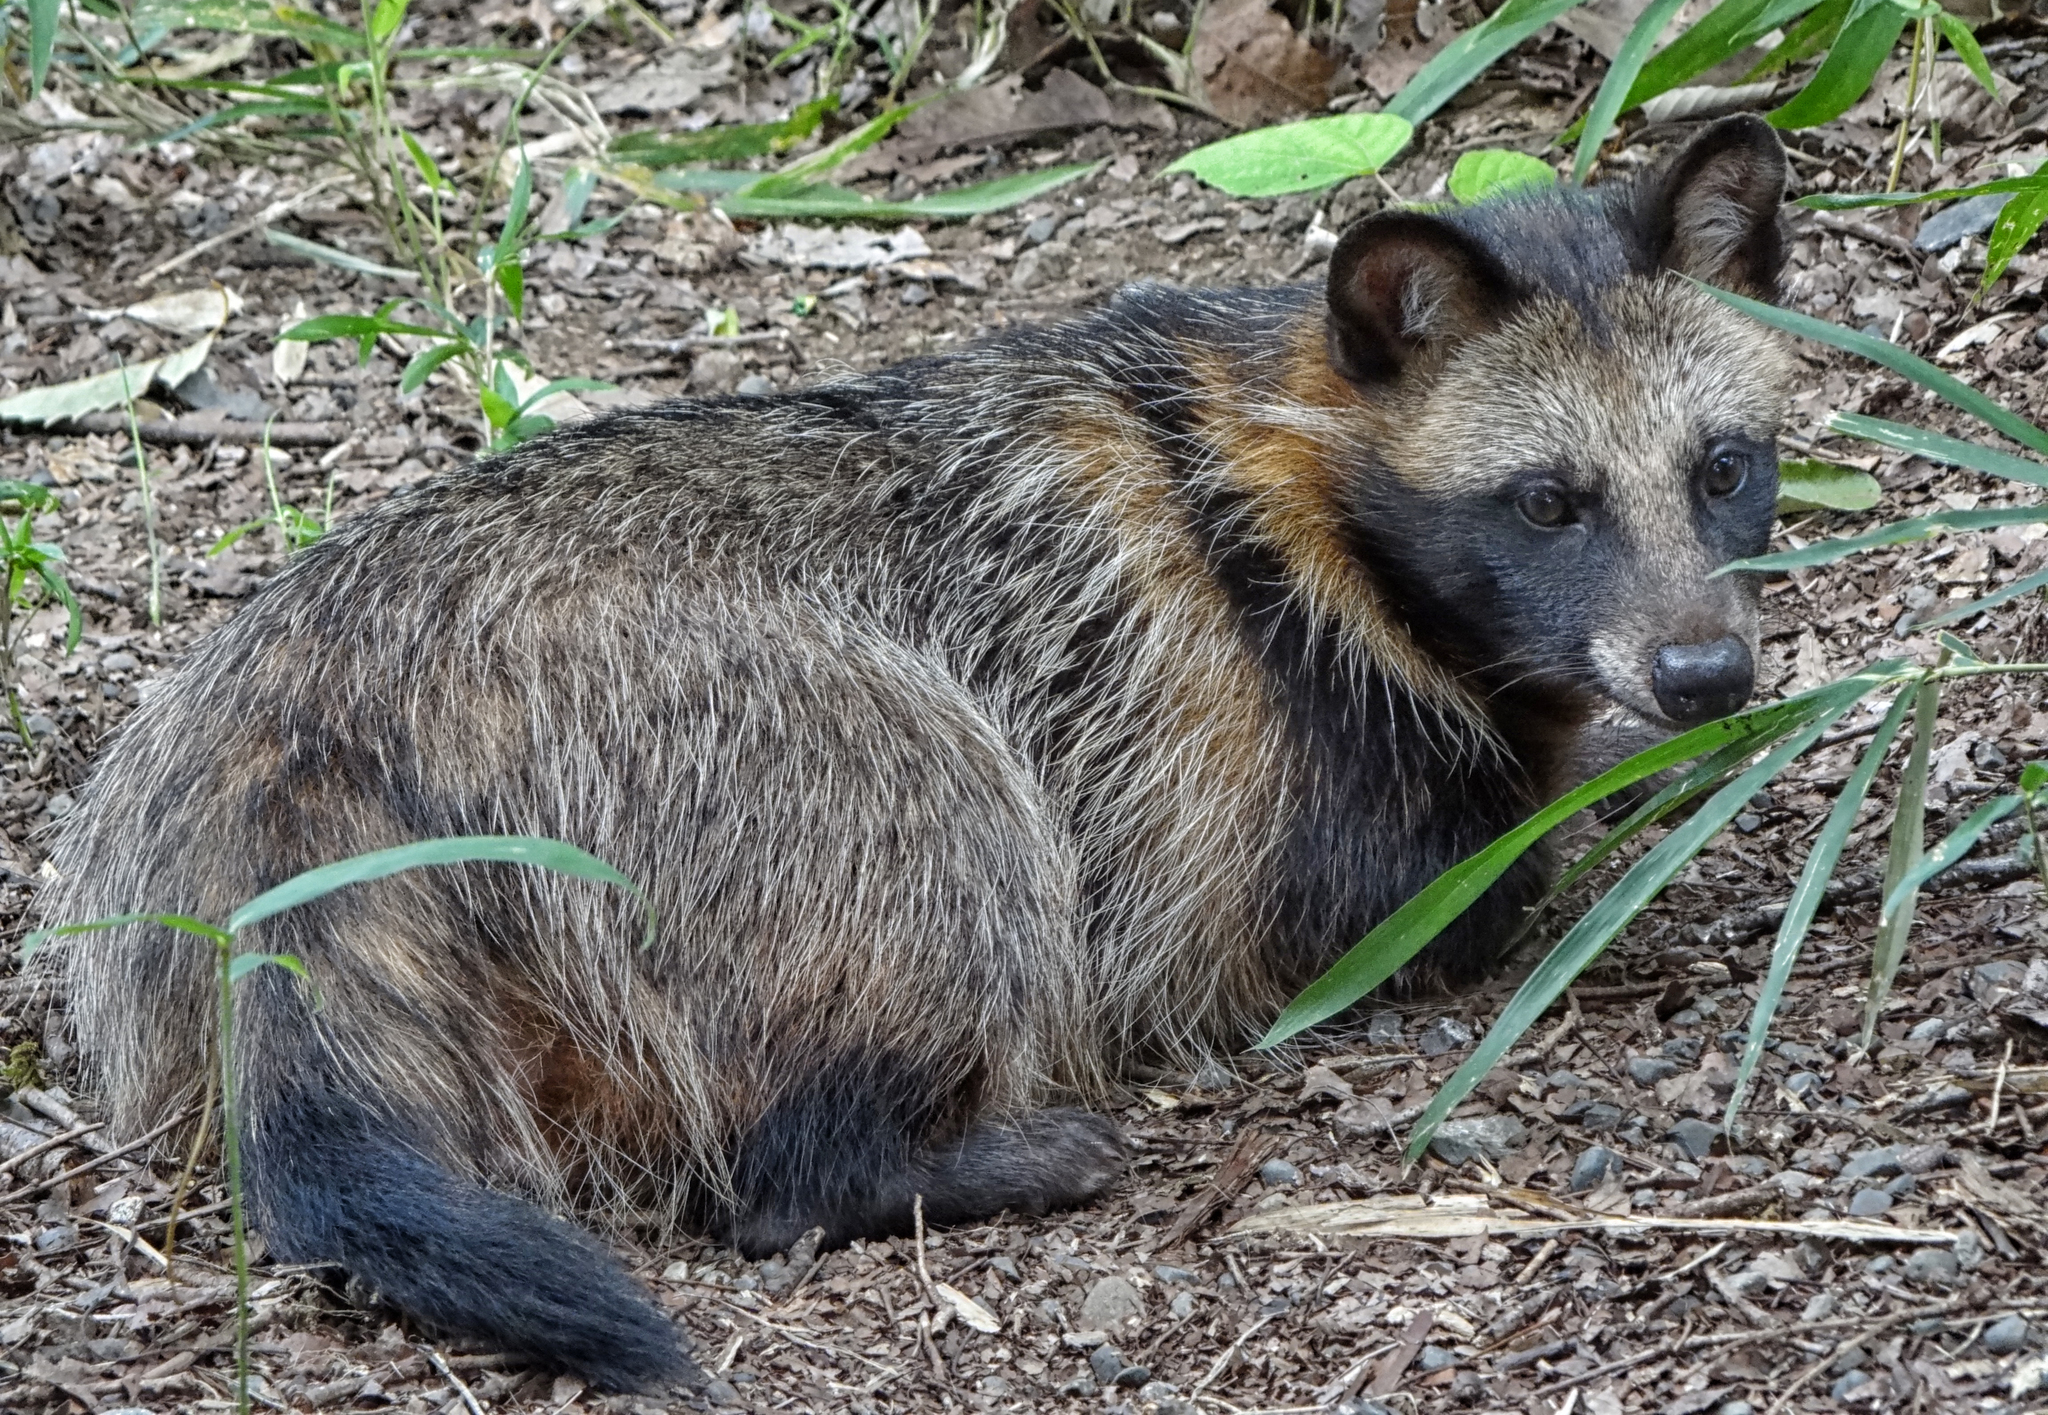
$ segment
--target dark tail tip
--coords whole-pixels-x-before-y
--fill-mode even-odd
[[[247,1143],[249,1187],[256,1218],[274,1255],[287,1261],[337,1264],[426,1327],[471,1338],[605,1388],[648,1391],[676,1382],[696,1386],[704,1379],[684,1350],[674,1324],[597,1241],[525,1202],[481,1188],[432,1163],[357,1103],[328,1094],[267,1106]]]

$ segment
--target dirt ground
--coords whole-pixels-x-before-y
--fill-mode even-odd
[[[258,1400],[277,1410],[509,1413],[733,1407],[765,1411],[1533,1412],[1996,1411],[2048,1408],[2048,942],[2041,887],[2008,829],[1931,886],[1874,1054],[1855,1049],[1889,812],[1870,806],[1794,981],[1737,1143],[1713,1136],[1779,907],[1860,740],[1861,718],[1774,786],[1657,902],[1457,1114],[1468,1137],[1404,1171],[1398,1138],[1534,959],[1478,992],[1365,1010],[1297,1052],[1134,1081],[1121,1117],[1136,1146],[1128,1181],[1090,1210],[751,1263],[702,1242],[620,1244],[691,1335],[713,1383],[699,1394],[609,1396],[427,1338],[313,1272],[260,1264],[255,1295]],[[1436,120],[1385,178],[1324,194],[1242,203],[1154,172],[1217,128],[1182,112],[974,147],[971,177],[1056,160],[1108,159],[1100,173],[1019,211],[922,229],[868,269],[814,267],[781,231],[640,209],[606,237],[556,247],[535,272],[524,341],[543,371],[613,380],[588,406],[803,385],[1094,305],[1130,279],[1219,284],[1318,278],[1319,234],[1398,196],[1435,197],[1457,152],[1478,145],[1541,150],[1600,76],[1583,43],[1546,31]],[[225,1409],[232,1335],[220,1175],[201,1165],[170,1244],[164,1232],[181,1171],[88,1131],[93,1098],[70,1092],[61,1003],[0,972],[0,1043],[12,1049],[0,1121],[0,1406],[34,1412]],[[56,611],[38,617],[20,665],[34,751],[0,740],[0,919],[10,942],[25,928],[49,836],[104,740],[162,672],[282,563],[274,529],[208,554],[223,532],[268,510],[259,455],[244,442],[145,446],[161,552],[161,625],[151,624],[143,500],[126,434],[56,436],[0,431],[0,475],[54,484],[65,503],[36,529],[65,548],[87,610],[85,642],[67,657]],[[0,151],[0,395],[154,355],[176,342],[112,311],[144,294],[136,274],[314,180],[307,169],[75,135]],[[294,312],[363,311],[396,289],[310,264],[244,233],[148,290],[219,281],[242,298],[192,396],[233,418],[325,424],[276,458],[286,499],[344,514],[475,454],[474,408],[440,385],[400,400],[395,356],[321,345],[288,387],[272,371],[273,336]],[[1945,363],[2011,408],[2048,420],[2047,252],[2024,255],[1990,295],[1973,305],[1983,240],[1917,251],[1918,210],[1822,219],[1793,208],[1789,303],[1931,353],[1976,330]],[[1761,691],[1789,692],[1884,655],[1932,653],[1914,617],[2041,568],[2048,539],[2005,530],[1916,544],[1770,582]],[[1824,415],[1849,409],[1977,434],[1885,372],[1808,346],[1788,450],[1820,440],[1879,476],[1884,505],[1781,526],[1783,544],[1915,512],[2021,499],[1977,476],[1827,438]],[[2048,702],[2035,682],[1980,680],[1945,699],[1930,808],[1938,832],[2048,751]],[[1981,181],[2048,144],[2048,23],[2023,18],[1985,36],[2011,104],[1950,123],[1940,158],[1916,144],[1905,186]],[[1873,187],[1892,134],[1878,98],[1823,128],[1791,135],[1798,189]],[[2048,658],[2048,620],[2039,595],[1961,627],[1984,657]],[[870,162],[864,186],[901,192],[963,179],[957,153],[900,139]],[[370,227],[342,202],[302,207],[284,229],[369,252]],[[1605,164],[1609,175],[1644,163],[1682,128],[1640,128]],[[705,342],[704,310],[731,306],[741,335]],[[774,111],[788,96],[762,89],[722,118]]]

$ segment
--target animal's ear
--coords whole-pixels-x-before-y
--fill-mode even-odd
[[[1714,285],[1774,300],[1785,255],[1779,216],[1788,172],[1784,150],[1776,131],[1760,118],[1746,114],[1723,119],[1706,128],[1662,172],[1649,179],[1641,208],[1650,250],[1657,264]]]
[[[1354,224],[1340,239],[1331,256],[1328,289],[1328,342],[1332,368],[1357,385],[1390,382],[1418,353],[1450,347],[1499,319],[1516,300],[1512,284],[1499,262],[1470,236],[1442,219],[1421,212],[1383,212]]]

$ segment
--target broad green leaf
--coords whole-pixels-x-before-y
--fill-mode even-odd
[[[418,281],[418,273],[376,263],[327,245],[302,238],[274,227],[265,227],[263,233],[266,242],[310,259],[355,273],[399,280]]]
[[[408,0],[379,0],[368,23],[368,32],[371,39],[380,44],[391,37],[400,27],[404,20]]]
[[[1869,474],[1855,469],[1815,460],[1789,460],[1781,463],[1778,502],[1779,512],[1824,508],[1853,511],[1870,509],[1882,499],[1882,486]]]
[[[44,486],[15,479],[0,480],[0,502],[15,502],[26,508],[37,510],[47,509],[60,503],[50,489]]]
[[[1766,116],[1775,127],[1788,130],[1815,126],[1837,118],[1865,94],[1909,20],[1906,10],[1891,0],[1858,0],[1818,71],[1792,99]]]
[[[1418,125],[1504,55],[1574,6],[1579,0],[1507,0],[1490,17],[1458,35],[1408,82],[1383,111]]]
[[[1845,784],[1801,870],[1778,931],[1769,968],[1760,985],[1734,1087],[1724,1117],[1724,1132],[1731,1133],[1765,1046],[1770,1028],[1811,924],[1871,786],[1910,707],[1914,693],[1906,689],[1897,694],[1876,733]]]
[[[2022,792],[2030,796],[2035,794],[2048,787],[2048,762],[2029,762],[2023,767],[2019,782]]]
[[[278,336],[280,340],[316,342],[340,338],[373,337],[384,334],[405,334],[438,339],[446,338],[442,331],[371,315],[334,314],[315,317],[298,323]]]
[[[1257,1046],[1268,1048],[1340,1012],[1378,987],[1483,894],[1522,854],[1572,814],[1666,768],[1747,741],[1762,746],[1806,725],[1833,701],[1827,694],[1842,687],[1836,683],[1703,725],[1639,753],[1555,801],[1471,857],[1445,871],[1369,933],[1289,1004]],[[1860,693],[1877,688],[1896,665],[1886,662],[1845,681],[1865,684]]]
[[[1902,908],[1892,906],[1895,891],[1920,861],[1924,848],[1924,809],[1931,745],[1939,702],[1940,681],[1925,675],[1913,692],[1913,735],[1907,763],[1901,774],[1889,843],[1887,866],[1881,896],[1887,903],[1887,912],[1881,917],[1873,947],[1872,972],[1866,999],[1862,1046],[1867,1050],[1899,964],[1912,921],[1914,891],[1906,891]]]
[[[508,426],[518,414],[516,405],[495,388],[482,388],[478,394],[480,406],[493,429],[501,429]]]
[[[1612,60],[1587,117],[1578,142],[1573,171],[1573,182],[1582,184],[1598,156],[1599,150],[1625,105],[1626,100],[1655,43],[1685,0],[1649,0]]]
[[[1707,293],[1769,325],[1867,358],[1930,390],[1963,411],[1971,414],[2014,440],[2037,451],[2048,453],[2048,433],[2014,414],[1975,389],[1891,342],[1696,282]]]
[[[493,451],[501,451],[519,445],[552,430],[556,424],[552,417],[540,414],[525,414],[515,418],[501,429],[494,441]]]
[[[1524,153],[1501,149],[1481,149],[1466,152],[1459,157],[1447,180],[1448,193],[1461,204],[1474,204],[1494,195],[1527,188],[1554,187],[1558,176],[1547,162]]]
[[[1965,187],[1940,189],[1924,192],[1854,193],[1815,193],[1799,198],[1797,204],[1814,210],[1838,210],[1911,205],[1964,199],[1981,195],[2048,191],[2048,170],[2023,177],[2006,178]]]
[[[1986,265],[1980,288],[1988,289],[2005,271],[2011,261],[2048,221],[2048,186],[2011,198],[2000,211],[1987,238]]]
[[[125,927],[139,923],[151,923],[202,938],[219,946],[232,944],[232,935],[226,931],[187,916],[169,913],[135,912],[82,923],[45,927],[29,933],[21,943],[18,956],[25,963],[52,939]]]
[[[656,169],[697,163],[736,160],[778,152],[816,133],[824,118],[838,108],[837,95],[829,95],[798,107],[788,119],[774,123],[719,125],[696,132],[669,134],[651,131],[623,134],[613,139],[608,150],[614,159]]]
[[[29,46],[31,97],[39,93],[46,79],[53,55],[62,0],[27,0],[30,31]]]
[[[1014,206],[1096,171],[1101,163],[1058,166],[1005,177],[949,191],[896,202],[868,198],[849,189],[820,182],[794,188],[779,184],[764,196],[757,182],[718,198],[715,205],[731,216],[758,219],[810,219],[893,221],[922,219],[961,219]]]
[[[1984,445],[1936,433],[1929,430],[1854,413],[1837,412],[1830,415],[1827,425],[1833,430],[1895,448],[1929,460],[1979,471],[1998,477],[2048,487],[2048,464],[2010,454]]]
[[[657,923],[652,904],[640,886],[606,862],[562,841],[533,836],[461,836],[428,840],[363,854],[301,873],[244,904],[226,923],[232,933],[341,889],[421,867],[486,862],[532,865],[579,878],[625,888],[646,907],[647,918],[643,946],[652,944]]]
[[[1917,622],[1917,628],[1930,629],[1957,622],[2015,599],[2048,588],[2048,570],[2044,570],[1978,598],[1945,610],[1939,614]]]
[[[1824,731],[1879,685],[1863,674],[1826,687],[1814,701],[1822,705],[1810,723],[1712,796],[1697,812],[1659,841],[1561,938],[1510,1001],[1469,1058],[1438,1091],[1418,1121],[1405,1154],[1411,1162],[1421,1153],[1438,1126],[1524,1033],[1645,906],[1746,806],[1749,798],[1815,742]]]
[[[1946,530],[1975,530],[2048,521],[2048,505],[2028,508],[1952,511],[1894,522],[1860,535],[1822,540],[1803,548],[1730,562],[1713,573],[1719,575],[1741,571],[1775,571],[1834,563],[1866,549],[1912,542]]]
[[[1414,130],[1409,120],[1389,113],[1366,113],[1307,119],[1246,132],[1193,150],[1165,168],[1164,173],[1188,172],[1210,185],[1238,197],[1263,197],[1318,189],[1378,171],[1407,145]]]
[[[1983,52],[1970,28],[1959,18],[1944,9],[1937,12],[1934,18],[1941,32],[1984,90],[1995,98],[1997,94],[1997,83]]]
[[[461,355],[470,347],[466,340],[449,340],[422,350],[410,359],[402,374],[400,390],[403,395],[413,393],[425,384],[429,377],[445,363]]]

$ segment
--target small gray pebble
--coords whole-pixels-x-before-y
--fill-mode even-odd
[[[1910,1197],[1917,1192],[1918,1185],[1915,1176],[1906,1172],[1894,1178],[1885,1185],[1885,1192],[1895,1200]]]
[[[1557,1070],[1544,1078],[1544,1083],[1549,1089],[1584,1088],[1585,1082],[1574,1073],[1567,1070]]]
[[[1660,1049],[1665,1056],[1686,1063],[1696,1063],[1701,1057],[1703,1046],[1702,1040],[1695,1037],[1670,1038],[1663,1042]]]
[[[1714,1415],[1755,1415],[1755,1408],[1749,1401],[1737,1399],[1725,1402],[1715,1408]]]
[[[1679,1069],[1676,1062],[1665,1058],[1636,1057],[1629,1060],[1626,1067],[1627,1073],[1634,1083],[1645,1088],[1653,1087],[1658,1082],[1676,1075]]]
[[[1904,1276],[1910,1281],[1936,1286],[1953,1287],[1960,1279],[1960,1264],[1955,1254],[1943,1247],[1922,1247],[1905,1262]]]
[[[1900,1156],[1896,1147],[1885,1147],[1864,1151],[1850,1157],[1843,1166],[1841,1177],[1845,1180],[1855,1180],[1874,1177],[1889,1177],[1901,1172]]]
[[[737,384],[735,391],[741,397],[764,397],[773,394],[775,389],[771,380],[760,374],[752,374],[743,379]]]
[[[2012,1354],[2023,1348],[2029,1336],[2029,1325],[2023,1317],[2016,1313],[2002,1318],[1984,1331],[1980,1340],[1985,1349],[1995,1355],[2003,1356]]]
[[[1417,1049],[1425,1057],[1434,1057],[1471,1045],[1476,1038],[1470,1028],[1456,1018],[1445,1016],[1434,1020],[1425,1028],[1418,1041]]]
[[[1636,1190],[1632,1196],[1633,1205],[1637,1208],[1655,1208],[1660,1193],[1654,1187],[1644,1187]]]
[[[713,1379],[703,1388],[702,1395],[715,1406],[724,1407],[740,1407],[745,1403],[736,1387],[725,1379]]]
[[[1830,1397],[1839,1403],[1860,1387],[1869,1383],[1872,1378],[1862,1370],[1853,1370],[1839,1377],[1830,1387]]]
[[[1907,1040],[1917,1043],[1937,1041],[1945,1037],[1949,1024],[1948,1019],[1940,1017],[1929,1017],[1916,1024],[1909,1030]]]
[[[1054,217],[1047,216],[1038,218],[1027,225],[1023,233],[1023,241],[1028,245],[1039,245],[1051,239],[1057,227]]]
[[[1463,1165],[1480,1153],[1493,1160],[1498,1160],[1524,1143],[1527,1132],[1519,1120],[1509,1114],[1445,1121],[1431,1140],[1430,1150],[1445,1163],[1454,1166]]]
[[[1151,1380],[1151,1370],[1142,1366],[1127,1366],[1115,1376],[1114,1383],[1121,1386],[1136,1388],[1146,1385]]]
[[[1883,1189],[1860,1189],[1853,1195],[1847,1210],[1850,1217],[1864,1218],[1877,1217],[1889,1211],[1892,1205],[1892,1196]]]
[[[2035,331],[2034,342],[2042,348],[2048,348],[2048,323],[2044,323]]]
[[[1287,1187],[1299,1184],[1301,1177],[1299,1169],[1291,1163],[1283,1159],[1274,1159],[1263,1164],[1258,1171],[1261,1182],[1269,1188]]]
[[[1416,1360],[1416,1367],[1425,1372],[1434,1372],[1456,1365],[1458,1359],[1455,1353],[1440,1346],[1430,1344],[1424,1346]]]
[[[1571,1193],[1581,1193],[1595,1188],[1611,1174],[1620,1174],[1622,1165],[1621,1157],[1611,1149],[1598,1145],[1587,1148],[1575,1163],[1570,1175],[1569,1186]]]
[[[1384,1011],[1374,1015],[1368,1022],[1367,1033],[1367,1042],[1370,1046],[1384,1048],[1398,1048],[1406,1043],[1403,1019],[1396,1013]]]
[[[1088,1398],[1097,1394],[1098,1386],[1091,1377],[1084,1375],[1069,1381],[1060,1386],[1056,1393],[1060,1395]]]
[[[1701,1013],[1692,1008],[1684,1008],[1669,1019],[1670,1025],[1683,1027],[1698,1026],[1702,1020]]]
[[[1741,812],[1735,818],[1734,825],[1741,834],[1754,834],[1762,825],[1762,819],[1758,815],[1748,812]]]
[[[920,282],[912,282],[903,287],[900,297],[901,303],[908,306],[920,306],[928,302],[933,297],[929,286]]]
[[[1668,1138],[1682,1150],[1687,1158],[1696,1162],[1710,1157],[1714,1145],[1721,1135],[1718,1127],[1699,1119],[1688,1118],[1677,1123],[1668,1134]]]
[[[1923,220],[1913,242],[1914,248],[1922,252],[1939,253],[1970,237],[1982,234],[1990,229],[2004,205],[2010,200],[2011,193],[1991,193],[1955,202]]]
[[[1797,1071],[1788,1076],[1785,1083],[1786,1089],[1803,1100],[1817,1093],[1824,1087],[1824,1079],[1816,1073],[1809,1071]]]
[[[1157,1280],[1164,1284],[1184,1284],[1191,1285],[1199,1281],[1198,1274],[1186,1269],[1168,1265],[1155,1266],[1154,1273]]]
[[[1192,1294],[1183,1292],[1176,1295],[1169,1305],[1169,1311],[1176,1320],[1185,1321],[1193,1315],[1197,1306],[1196,1300]]]
[[[1897,1260],[1889,1255],[1880,1255],[1869,1260],[1866,1266],[1866,1271],[1875,1276],[1880,1276],[1889,1272],[1897,1265]]]
[[[1113,1383],[1126,1365],[1120,1353],[1112,1346],[1106,1344],[1096,1348],[1089,1356],[1089,1366],[1097,1381],[1105,1385]]]

